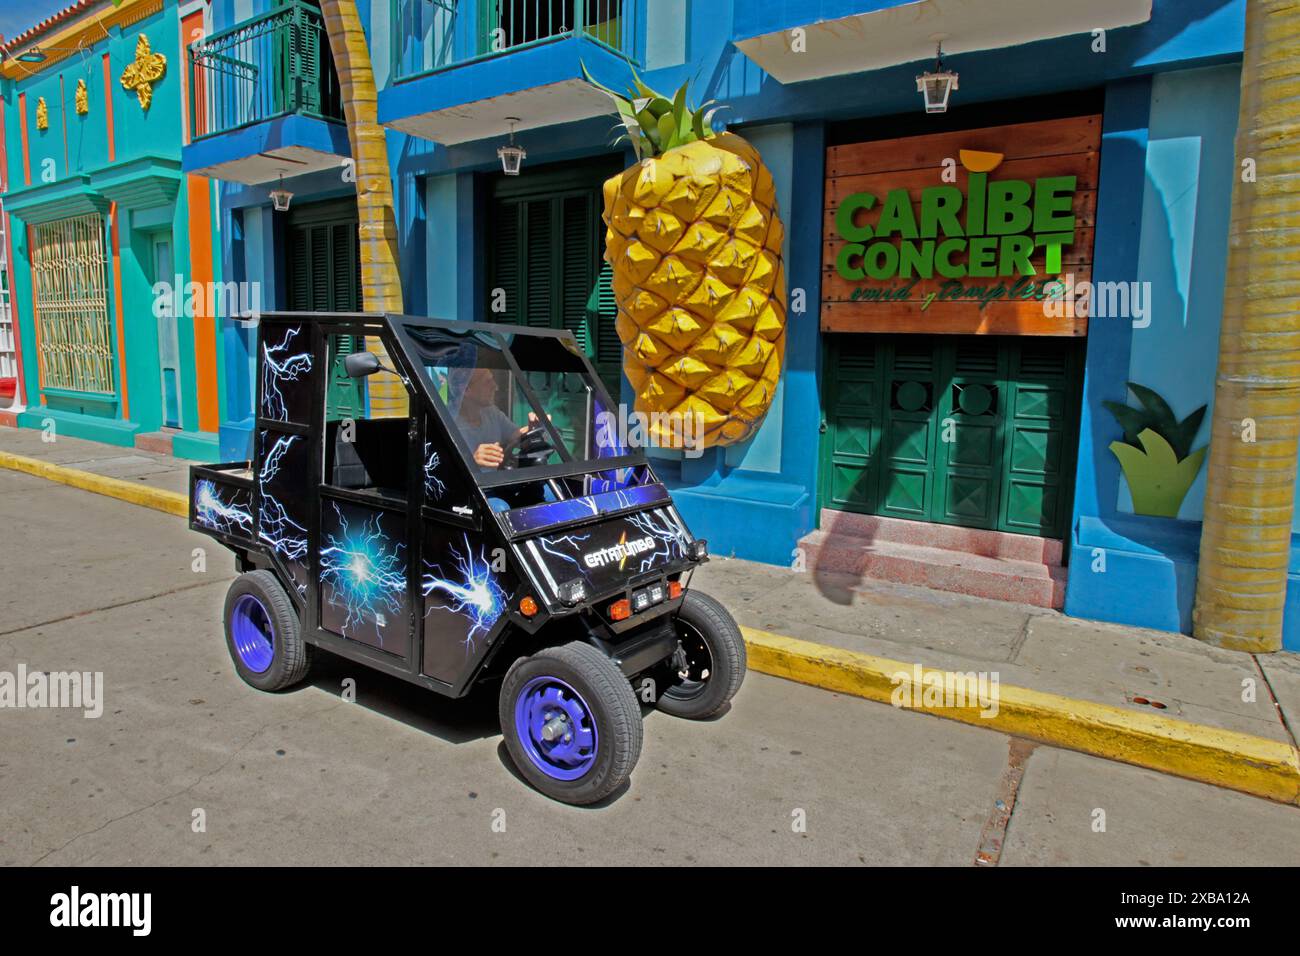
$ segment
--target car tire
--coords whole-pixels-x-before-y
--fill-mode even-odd
[[[264,691],[277,691],[299,683],[310,670],[311,647],[302,640],[298,616],[288,595],[273,573],[265,569],[240,574],[232,584],[226,598],[224,614],[227,647],[238,674],[249,685]]]
[[[688,660],[688,676],[683,678],[671,662],[658,670],[663,683],[657,697],[656,706],[665,713],[687,719],[706,719],[718,713],[737,693],[743,681],[747,666],[747,652],[739,627],[724,606],[705,593],[689,589],[685,594],[676,619],[679,638]]]
[[[499,715],[506,746],[517,769],[533,787],[552,799],[574,805],[592,804],[610,795],[627,781],[640,755],[643,739],[641,711],[628,679],[608,656],[587,643],[574,642],[543,650],[515,661],[504,676],[499,699]]]

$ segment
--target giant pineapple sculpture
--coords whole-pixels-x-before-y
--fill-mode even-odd
[[[635,97],[624,97],[602,87],[614,100],[640,162],[604,183],[605,256],[612,268],[618,311],[616,328],[624,349],[625,371],[636,395],[634,410],[645,415],[651,440],[662,446],[679,446],[685,433],[701,447],[732,445],[752,435],[771,405],[780,375],[785,343],[786,299],[782,254],[783,226],[778,214],[772,175],[755,149],[737,134],[713,132],[704,108],[688,109],[685,84],[671,101],[636,81]]]

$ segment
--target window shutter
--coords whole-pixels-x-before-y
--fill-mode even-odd
[[[596,265],[592,239],[590,194],[567,196],[561,200],[562,222],[562,245],[559,251],[560,258],[559,267],[562,278],[560,325],[574,334],[579,343],[589,356],[593,354],[588,328],[587,308],[595,277]]]
[[[617,305],[612,286],[612,266],[603,261],[587,305],[589,327],[593,341],[588,350],[594,365],[613,397],[618,398],[621,389],[622,346],[615,328]]]
[[[359,239],[356,224],[339,224],[331,227],[331,252],[333,259],[332,278],[333,282],[331,311],[342,312],[355,312],[361,310],[359,282]]]
[[[520,217],[522,213],[522,204],[511,202],[493,204],[492,229],[494,249],[490,258],[492,274],[488,299],[488,321],[511,323],[520,322],[521,283],[520,266]],[[504,295],[504,312],[492,312],[498,300],[498,289]]]
[[[308,231],[310,242],[310,263],[311,311],[330,311],[330,277],[329,226],[313,226]]]
[[[551,199],[538,199],[525,202],[526,232],[524,255],[526,264],[525,285],[526,291],[522,305],[523,324],[537,328],[553,328],[555,307],[554,296],[554,246],[552,204]]]

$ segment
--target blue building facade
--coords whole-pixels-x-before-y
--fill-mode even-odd
[[[619,374],[611,311],[601,306],[599,183],[635,160],[616,135],[610,102],[583,78],[625,89],[634,69],[650,87],[670,92],[690,80],[693,100],[723,103],[718,119],[756,145],[773,174],[786,231],[784,258],[791,307],[781,388],[761,428],[748,442],[695,457],[657,451],[657,466],[691,525],[719,553],[797,567],[809,537],[837,508],[837,432],[854,348],[901,364],[902,340],[868,330],[832,333],[825,306],[836,282],[827,236],[833,156],[848,145],[1096,117],[1095,144],[1078,147],[1088,176],[1091,281],[1124,284],[1143,298],[1119,317],[1092,316],[1066,346],[1060,421],[1045,468],[1057,519],[1041,524],[1038,536],[1059,541],[1066,613],[1188,633],[1204,490],[1203,467],[1182,498],[1153,515],[1144,494],[1135,499],[1113,447],[1126,433],[1105,402],[1134,405],[1130,381],[1163,397],[1178,422],[1212,402],[1223,291],[1245,0],[1116,0],[1099,13],[1065,1],[991,0],[975,11],[889,0],[363,0],[357,4],[368,38],[391,167],[405,309],[414,314],[571,327],[630,404],[630,385]],[[221,275],[261,284],[264,308],[359,308],[345,229],[356,217],[347,135],[318,12],[305,1],[212,0],[195,50],[264,66],[258,77],[290,71],[284,82],[206,74],[195,80],[194,135],[181,156],[184,171],[218,179]],[[223,331],[222,458],[247,458],[253,426],[251,366],[256,323],[227,320]],[[925,115],[916,80],[942,43],[944,67],[960,74],[946,114]],[[1000,376],[979,394],[1027,396],[1010,367],[1031,362],[1029,347],[1006,336]],[[1009,480],[986,508],[1000,520],[949,522],[999,536],[1016,527]],[[293,30],[320,59],[272,69],[274,38]],[[922,325],[908,339],[946,362],[960,336],[936,325],[928,343]],[[527,152],[520,177],[503,177],[497,151],[512,136]],[[1300,591],[1295,592],[1285,645],[1300,648]],[[1209,443],[1208,414],[1181,458]],[[492,292],[511,290],[506,314],[493,312]],[[272,208],[277,189],[293,193],[288,212]],[[939,487],[959,488],[962,469],[954,467]]]

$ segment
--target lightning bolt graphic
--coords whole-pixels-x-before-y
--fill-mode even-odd
[[[278,474],[285,454],[301,436],[284,435],[277,438],[269,451],[264,451],[262,466],[258,476],[259,502],[258,538],[269,545],[292,569],[305,560],[308,552],[307,529],[291,519],[286,508],[271,491],[271,486]],[[295,573],[295,586],[301,595],[305,595],[306,583]]]
[[[322,583],[326,588],[328,604],[344,612],[344,622],[339,631],[344,637],[355,637],[355,630],[371,621],[376,639],[382,647],[382,629],[378,612],[382,609],[395,616],[401,613],[406,592],[406,563],[403,557],[405,543],[392,541],[383,530],[381,513],[372,514],[355,530],[350,527],[346,515],[337,503],[331,502],[338,524],[338,534],[330,534],[320,548]]]
[[[463,537],[464,551],[451,545],[451,553],[454,565],[450,575],[443,570],[440,564],[426,562],[426,571],[422,578],[422,593],[429,600],[427,609],[438,608],[449,610],[466,618],[469,622],[469,629],[464,640],[467,655],[472,651],[475,636],[480,633],[488,634],[506,608],[509,596],[497,581],[486,556],[485,547],[481,545],[476,556],[466,533]],[[431,603],[436,596],[441,599],[441,603]]]
[[[296,382],[311,372],[312,358],[310,351],[289,352],[293,341],[301,331],[301,327],[286,328],[283,340],[277,346],[264,341],[262,345],[262,395],[263,417],[278,421],[288,421],[288,408],[281,389],[284,384]]]
[[[201,479],[196,483],[194,495],[196,520],[199,524],[221,533],[247,535],[251,532],[253,521],[250,511],[231,502],[226,502],[221,498],[220,491],[216,483],[209,479]]]
[[[640,563],[640,572],[648,571],[661,563],[665,563],[676,557],[685,557],[687,541],[687,537],[683,529],[678,526],[660,509],[649,512],[640,512],[629,515],[628,520],[638,531],[655,539],[657,543],[655,550],[645,553]]]
[[[436,471],[440,465],[440,457],[437,452],[433,450],[430,442],[425,442],[424,446],[425,458],[423,469],[424,475],[424,483],[426,498],[432,501],[439,501],[446,492],[445,483],[436,477]]]

